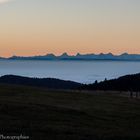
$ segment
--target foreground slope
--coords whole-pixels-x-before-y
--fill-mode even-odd
[[[131,99],[126,95],[122,93],[122,95],[114,93],[104,92],[94,92],[62,91],[51,91],[43,89],[12,85],[0,85],[0,133],[6,135],[19,135],[21,134],[30,136],[30,139],[37,140],[101,140],[140,140],[140,103],[139,99]]]

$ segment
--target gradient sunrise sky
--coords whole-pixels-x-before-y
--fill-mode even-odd
[[[26,56],[31,55],[43,55],[47,53],[53,53],[58,55],[64,52],[71,54],[76,54],[77,52],[84,53],[106,53],[111,52],[115,54],[119,54],[124,52],[133,53],[140,53],[140,0],[0,0],[0,56],[22,55]]]

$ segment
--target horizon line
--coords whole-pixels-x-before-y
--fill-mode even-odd
[[[140,55],[140,53],[132,53],[124,52],[116,54],[110,52],[106,53],[100,52],[102,53],[82,53],[78,52],[74,54],[70,54],[66,52],[64,52],[62,53],[58,55],[57,55],[54,53],[39,54],[37,55],[38,54],[32,55],[26,55],[28,56],[24,55],[12,55],[7,57],[1,56],[0,57],[0,58],[4,58],[19,57],[32,57],[41,56],[54,55],[56,57],[58,57],[64,55],[72,56],[83,55],[102,55],[100,54],[105,55],[106,55],[110,54],[114,56],[119,56],[124,54],[133,55]]]

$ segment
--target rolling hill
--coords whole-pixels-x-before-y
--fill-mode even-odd
[[[83,89],[90,90],[106,90],[121,91],[140,91],[140,73],[136,74],[130,75],[128,75],[117,78],[119,79],[106,80],[98,83],[97,81],[93,84],[85,85],[81,88]]]
[[[20,76],[12,75],[6,75],[1,77],[0,78],[0,83],[7,84],[23,85],[27,86],[40,87],[51,89],[78,89],[82,84],[71,81],[67,81],[58,79],[50,78],[32,78]]]

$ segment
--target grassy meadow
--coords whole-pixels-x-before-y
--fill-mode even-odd
[[[22,86],[10,85],[2,85],[1,83],[0,88],[0,134],[9,135],[21,135],[19,134],[30,136],[30,139],[35,140],[140,140],[140,99],[130,98],[124,93],[96,91],[91,92],[85,91],[71,91],[49,90],[45,89]]]

